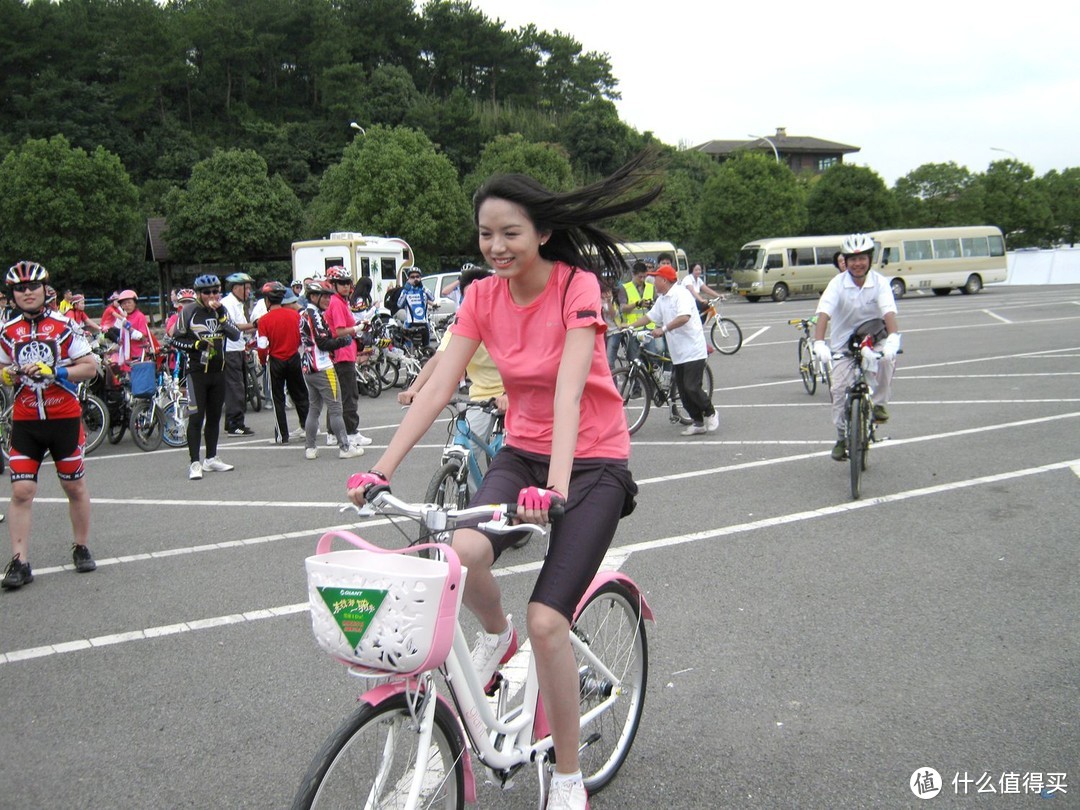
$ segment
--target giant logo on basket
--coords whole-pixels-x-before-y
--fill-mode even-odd
[[[357,648],[388,592],[383,589],[366,589],[331,587],[318,587],[317,589],[339,627],[354,650]]]

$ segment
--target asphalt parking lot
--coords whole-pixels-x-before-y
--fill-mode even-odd
[[[834,436],[826,392],[807,395],[797,375],[796,332],[786,321],[813,313],[814,299],[793,299],[783,304],[730,302],[724,311],[741,325],[747,343],[734,357],[712,356],[720,432],[686,439],[656,410],[633,440],[632,469],[641,487],[638,510],[621,525],[610,556],[642,586],[658,620],[650,629],[649,685],[643,722],[630,757],[612,784],[592,799],[593,808],[852,808],[916,806],[911,777],[933,767],[943,780],[935,803],[980,808],[1028,806],[1043,795],[1059,806],[1080,806],[1080,632],[1080,544],[1080,287],[995,287],[977,296],[907,297],[899,302],[904,345],[885,441],[873,447],[860,501],[850,500],[846,466],[828,458]],[[238,469],[188,482],[186,450],[139,451],[129,437],[92,455],[86,464],[94,507],[91,546],[100,566],[92,575],[71,572],[66,506],[51,467],[44,468],[30,549],[36,580],[17,592],[0,594],[0,696],[6,710],[0,734],[0,808],[286,807],[319,743],[352,708],[363,686],[318,650],[311,637],[303,562],[324,530],[350,522],[338,510],[347,474],[370,466],[402,415],[391,394],[361,402],[361,428],[376,441],[365,458],[341,462],[332,451],[305,462],[301,445],[271,446],[271,414],[250,414],[255,437],[223,439],[220,455]],[[396,494],[419,499],[436,467],[446,427],[438,423],[393,482]],[[533,544],[504,558],[501,580],[508,608],[521,616],[542,551]],[[536,790],[524,773],[509,794],[481,784],[480,807],[535,808]],[[396,543],[392,529],[380,523],[358,532],[377,542]]]

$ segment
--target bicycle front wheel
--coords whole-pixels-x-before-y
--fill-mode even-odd
[[[84,454],[89,455],[101,445],[105,438],[109,424],[109,418],[107,409],[103,401],[96,396],[87,394],[82,401],[82,416],[85,438]]]
[[[807,338],[803,337],[799,339],[798,349],[799,361],[799,373],[807,393],[812,396],[815,393],[817,385],[817,376],[815,372],[815,359],[813,351]]]
[[[110,412],[107,430],[107,438],[109,443],[114,445],[119,443],[127,430],[130,413],[124,406],[122,402],[118,402],[115,406],[115,410]]]
[[[163,440],[169,447],[187,447],[188,403],[184,397],[179,400],[170,401],[162,413],[163,429]]]
[[[710,339],[715,349],[722,354],[731,355],[737,352],[741,347],[743,340],[741,329],[734,321],[728,318],[716,318],[710,330]]]
[[[678,387],[673,381],[670,389],[671,421],[686,425],[690,425],[693,421],[684,407]],[[702,387],[709,400],[711,401],[713,392],[714,384],[713,374],[710,366],[706,363],[703,370]]]
[[[862,474],[866,467],[865,458],[869,416],[866,409],[866,400],[861,397],[853,397],[849,405],[847,435],[847,446],[849,458],[851,495],[853,499],[859,499],[861,494],[861,482]]]
[[[143,451],[153,451],[159,448],[162,442],[163,427],[160,412],[153,401],[140,400],[133,407],[130,419],[130,429],[136,445]]]
[[[638,366],[624,366],[613,370],[613,377],[616,388],[622,399],[629,433],[633,435],[645,422],[651,408],[651,385],[643,371]]]
[[[590,794],[596,793],[612,779],[627,757],[637,732],[644,704],[648,670],[648,649],[645,628],[638,601],[623,583],[610,582],[594,593],[575,619],[571,632],[587,646],[588,654],[575,647],[580,687],[580,708],[582,717],[580,763],[585,785]],[[589,659],[594,655],[618,681],[614,683]],[[585,716],[599,707],[602,711],[589,721]]]
[[[292,809],[357,807],[385,809],[405,808],[414,775],[418,770],[425,774],[416,807],[454,809],[464,807],[464,749],[457,721],[444,703],[436,703],[431,740],[426,752],[419,750],[419,729],[404,695],[397,695],[376,706],[363,704],[328,738],[310,765],[292,805]]]

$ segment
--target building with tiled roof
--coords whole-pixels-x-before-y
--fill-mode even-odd
[[[843,156],[860,151],[858,147],[807,136],[789,136],[784,127],[778,127],[774,135],[753,137],[748,140],[714,140],[690,148],[706,153],[719,162],[723,162],[741,151],[752,150],[774,155],[777,160],[786,164],[796,173],[808,172],[821,173],[832,166],[843,162]]]

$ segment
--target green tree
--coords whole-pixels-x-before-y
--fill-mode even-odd
[[[0,166],[0,223],[0,254],[17,259],[25,258],[43,262],[54,278],[72,285],[106,287],[126,278],[136,263],[134,249],[139,235],[138,194],[117,156],[100,147],[89,153],[73,146],[60,134],[46,141],[31,139],[7,155]]]
[[[991,163],[986,172],[980,176],[979,181],[984,193],[984,217],[988,224],[997,225],[1006,236],[1008,245],[1013,248],[1047,245],[1053,241],[1053,218],[1048,194],[1040,184],[1034,181],[1034,172],[1030,166],[1013,159],[1005,159]]]
[[[807,222],[806,202],[802,187],[788,167],[775,161],[772,157],[750,152],[743,152],[721,165],[716,173],[705,182],[700,207],[700,243],[712,250],[714,256],[724,262],[732,260],[741,246],[752,239],[768,236],[781,236],[801,233]]]
[[[953,162],[924,164],[896,181],[894,188],[900,212],[900,225],[909,228],[956,226],[980,224],[983,206],[982,188],[968,169]]]
[[[290,242],[297,236],[302,217],[300,201],[279,175],[268,176],[266,161],[251,150],[216,150],[211,157],[196,164],[185,188],[172,190],[165,198],[167,225],[165,238],[173,255],[182,261],[195,262],[223,261],[236,265],[245,260],[288,255]]]
[[[827,170],[811,188],[807,201],[808,221],[807,232],[813,234],[838,234],[863,232],[892,227],[899,222],[899,207],[895,197],[888,189],[880,176],[870,169],[846,164],[839,164]]]
[[[498,173],[520,173],[532,177],[551,190],[562,191],[571,189],[574,184],[573,171],[564,148],[557,144],[528,142],[520,133],[497,137],[485,146],[474,171],[463,182],[464,192],[469,199],[487,178]]]
[[[1080,167],[1071,167],[1059,172],[1053,169],[1042,178],[1044,187],[1048,196],[1052,212],[1056,239],[1073,246],[1080,240]]]
[[[391,128],[375,125],[345,148],[339,163],[330,167],[323,176],[319,193],[309,207],[309,234],[314,235],[345,230],[403,237],[414,248],[420,266],[433,266],[439,255],[461,251],[471,237],[469,206],[451,162],[438,152],[424,133],[402,127]]]
[[[606,176],[625,163],[645,145],[645,139],[621,120],[613,102],[601,99],[594,99],[571,113],[561,131],[560,138],[570,154],[572,162],[579,174],[585,178]]]

